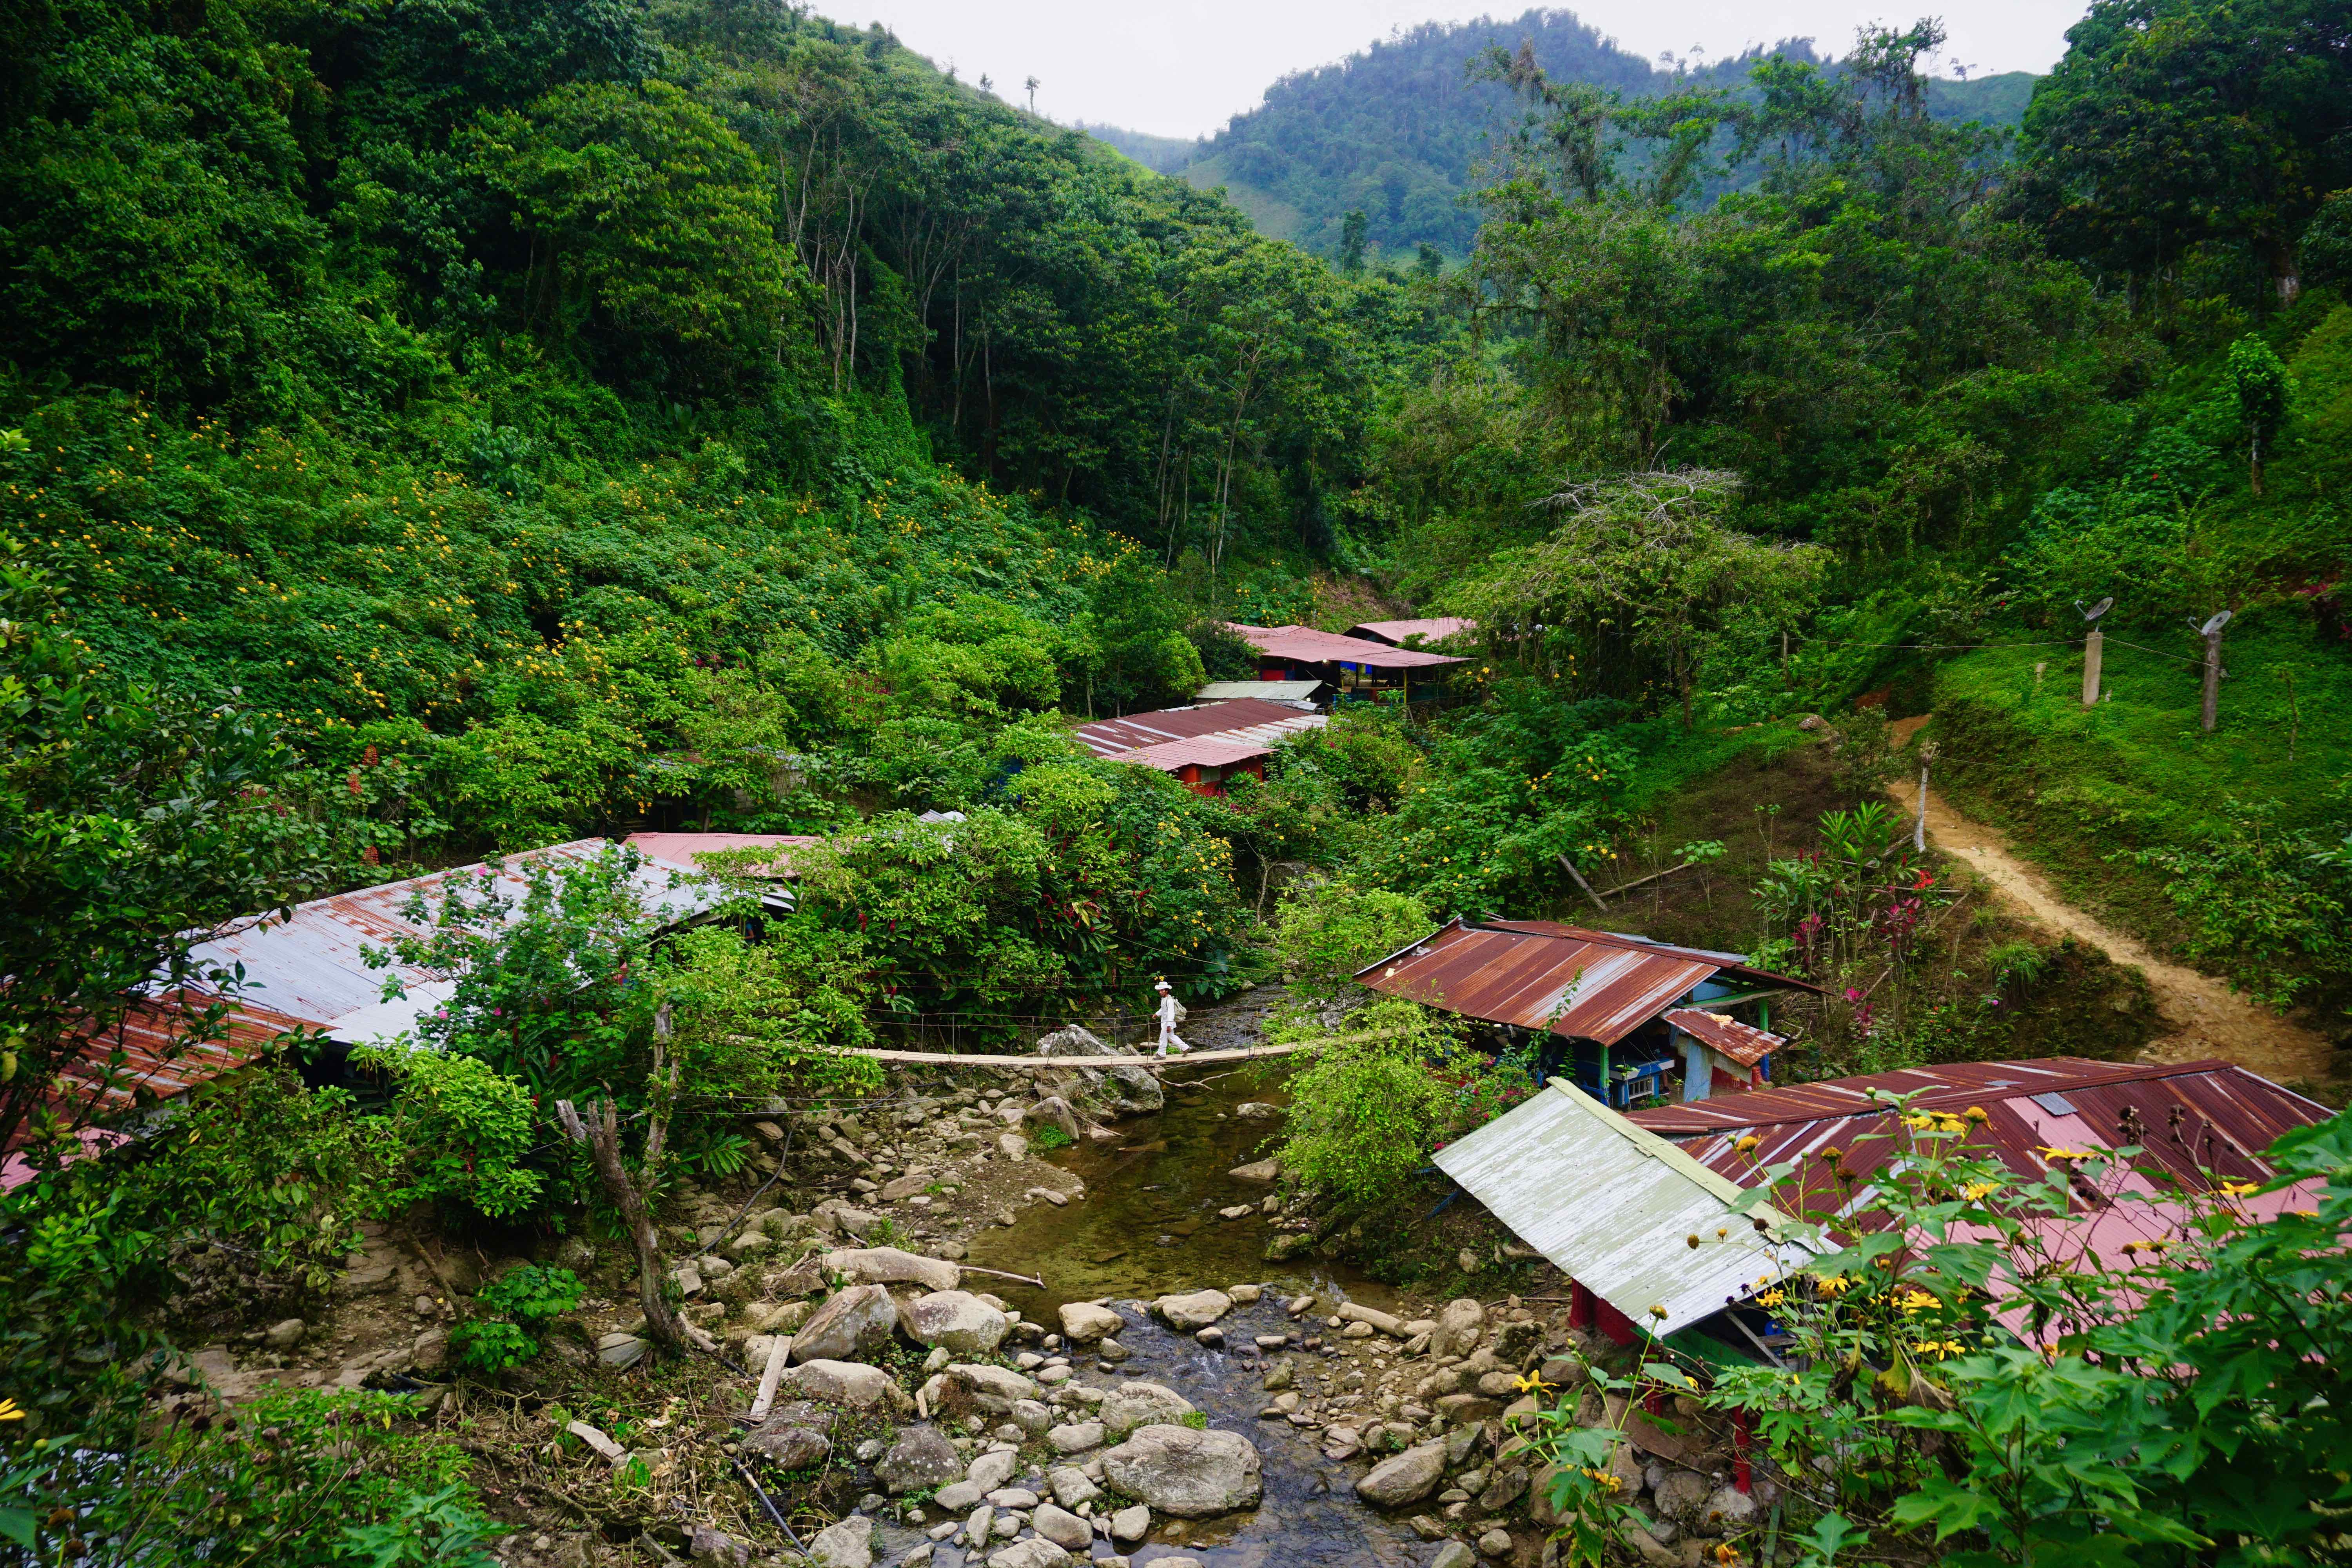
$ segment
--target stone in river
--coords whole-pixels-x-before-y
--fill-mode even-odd
[[[1107,1483],[1122,1493],[1139,1500],[1158,1513],[1188,1518],[1209,1517],[1256,1506],[1263,1497],[1262,1460],[1254,1443],[1234,1432],[1162,1425],[1139,1427],[1124,1443],[1105,1452],[1103,1463]]]
[[[1131,1380],[1124,1382],[1102,1403],[1097,1415],[1109,1439],[1122,1438],[1136,1428],[1158,1424],[1177,1425],[1196,1407],[1167,1386],[1146,1381]]]
[[[1116,1333],[1125,1326],[1125,1321],[1118,1313],[1101,1306],[1081,1302],[1063,1304],[1058,1310],[1063,1335],[1075,1344],[1091,1343]]]
[[[1380,1463],[1356,1482],[1354,1490],[1361,1500],[1377,1507],[1396,1508],[1421,1501],[1433,1492],[1444,1475],[1446,1454],[1444,1444],[1431,1443],[1411,1448]]]
[[[875,1464],[875,1473],[892,1497],[940,1487],[957,1480],[965,1473],[965,1462],[951,1444],[934,1428],[918,1426],[902,1431],[897,1443]]]
[[[1193,1331],[1213,1323],[1234,1306],[1233,1300],[1221,1290],[1207,1289],[1185,1294],[1162,1296],[1152,1303],[1151,1311],[1172,1327],[1187,1331]]]

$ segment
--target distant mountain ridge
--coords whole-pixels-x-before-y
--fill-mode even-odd
[[[1478,227],[1478,213],[1460,202],[1489,135],[1512,122],[1510,97],[1500,84],[1471,79],[1467,65],[1492,44],[1514,51],[1524,39],[1553,79],[1584,80],[1634,97],[1695,85],[1738,86],[1756,59],[1769,53],[1829,64],[1808,39],[1793,39],[1685,70],[1664,69],[1628,51],[1569,11],[1536,9],[1508,22],[1432,23],[1382,39],[1337,63],[1285,76],[1268,89],[1263,103],[1194,143],[1097,125],[1079,127],[1139,163],[1204,189],[1222,185],[1261,231],[1327,255],[1337,254],[1345,214],[1363,210],[1372,248],[1392,260],[1407,258],[1423,242],[1456,257],[1466,253]],[[1931,110],[1940,118],[2015,126],[2021,119],[2035,77],[2018,71],[1964,82],[1938,80],[1931,88]]]

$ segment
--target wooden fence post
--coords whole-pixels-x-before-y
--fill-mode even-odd
[[[2093,706],[2098,700],[2102,669],[2104,636],[2095,626],[2085,637],[2083,684],[2081,700],[2085,708]]]
[[[2215,730],[2217,722],[2219,685],[2222,673],[2221,646],[2222,630],[2232,617],[2232,611],[2223,610],[2217,613],[2202,626],[2200,632],[2206,644],[2202,686],[2201,721],[2203,731],[2210,733]]]

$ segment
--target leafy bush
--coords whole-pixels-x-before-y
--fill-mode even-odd
[[[2281,1010],[2323,977],[2338,982],[2352,974],[2352,860],[2341,832],[2287,831],[2274,825],[2275,805],[2230,801],[2227,826],[2194,843],[2170,843],[2117,855],[2169,874],[2163,890],[2190,926],[2189,955],[2221,967],[2256,1000]]]
[[[398,1168],[382,1201],[389,1208],[421,1201],[460,1205],[489,1218],[503,1218],[527,1213],[539,1199],[543,1177],[521,1164],[534,1144],[536,1114],[528,1089],[476,1057],[425,1049],[358,1053],[354,1060],[382,1068],[394,1081],[397,1090],[391,1108],[390,1156]]]
[[[1386,1037],[1324,1047],[1292,1079],[1280,1163],[1306,1189],[1321,1194],[1342,1211],[1369,1209],[1392,1198],[1421,1167],[1452,1121],[1455,1085],[1439,1070],[1456,1051],[1454,1021],[1409,1002],[1384,997],[1351,1014],[1344,1026],[1349,1037],[1379,1033]],[[1269,1030],[1270,1040],[1308,1037],[1318,1031],[1303,1024]]]
[[[547,1323],[578,1306],[584,1290],[572,1270],[527,1264],[482,1287],[474,1297],[475,1318],[453,1329],[450,1342],[463,1366],[489,1377],[503,1374],[536,1357],[541,1347],[538,1335]]]
[[[1349,984],[1355,971],[1428,936],[1434,924],[1423,902],[1413,896],[1328,880],[1304,886],[1285,900],[1277,912],[1275,947],[1289,984],[1297,995],[1328,999]]]

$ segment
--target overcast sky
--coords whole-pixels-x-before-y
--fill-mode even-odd
[[[1199,136],[1257,104],[1269,83],[1288,71],[1335,61],[1402,26],[1523,14],[1528,6],[1430,0],[822,0],[814,8],[842,22],[882,22],[911,47],[972,81],[986,73],[1007,101],[1023,102],[1024,78],[1037,76],[1036,109],[1062,122],[1109,123],[1165,135]],[[1920,15],[1942,14],[1950,37],[1946,58],[1979,72],[2048,69],[2064,51],[2063,32],[2087,7],[2077,0],[1922,0],[1896,7],[1859,0],[1588,0],[1571,9],[1633,53],[1654,59],[1664,50],[1685,56],[1698,45],[1711,58],[1789,37],[1812,37],[1825,52],[1844,53],[1858,25],[1876,20],[1905,26]]]

